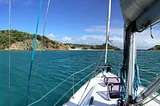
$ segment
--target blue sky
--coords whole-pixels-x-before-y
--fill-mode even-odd
[[[54,40],[57,40],[64,43],[69,43],[90,44],[101,44],[105,42],[105,28],[107,15],[107,11],[108,1],[106,0],[51,0],[51,1],[48,18],[45,32],[45,36],[46,36]],[[11,19],[12,19],[11,23],[12,29],[14,29],[31,33],[35,33],[37,17],[38,13],[39,4],[40,0],[13,0],[12,3],[12,14]],[[120,9],[119,0],[112,0],[111,24],[111,32],[110,36],[113,41],[113,43],[117,46],[122,48],[123,25],[123,20]],[[8,0],[0,0],[0,10],[1,14],[0,23],[0,29],[8,29]],[[158,40],[154,41],[150,39],[151,38],[145,36],[149,32],[145,32],[141,34],[141,36],[137,38],[137,47],[140,48],[147,48],[159,43],[159,38],[158,36]],[[45,16],[45,12],[47,7],[47,4],[48,0],[43,0],[43,4],[41,13],[39,29],[39,34],[42,34],[42,30]],[[159,27],[154,30],[156,30],[155,34],[159,34]],[[142,38],[142,37],[146,37],[142,40],[138,40]]]

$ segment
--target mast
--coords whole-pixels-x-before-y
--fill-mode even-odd
[[[107,51],[108,47],[108,41],[110,32],[109,28],[110,30],[110,23],[111,9],[111,0],[108,0],[108,14],[106,28],[106,45],[105,58],[105,66],[107,62],[107,55],[108,49]]]
[[[126,65],[127,63],[127,78],[126,82],[127,80],[126,85],[127,85],[126,92],[127,92],[126,97],[126,106],[130,106],[134,105],[132,103],[134,96],[134,85],[135,69],[135,62],[136,52],[135,37],[136,36],[134,32],[133,31],[133,26],[129,26],[126,31],[126,36],[128,37],[128,41],[126,43],[128,44],[127,53],[128,51],[127,61]]]
[[[157,11],[160,9],[160,0],[147,0],[143,1],[143,0],[138,2],[135,0],[136,1],[130,0],[120,0],[120,4],[126,28],[125,27],[126,32],[124,42],[124,57],[123,66],[127,66],[126,67],[126,90],[125,106],[129,106],[136,105],[143,103],[147,97],[160,88],[160,77],[155,81],[147,88],[141,92],[140,93],[135,99],[134,97],[134,86],[135,68],[135,59],[136,55],[135,38],[135,32],[141,32],[147,28],[152,26],[160,22],[160,12]]]

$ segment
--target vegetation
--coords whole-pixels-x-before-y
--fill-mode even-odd
[[[93,45],[80,44],[76,44],[66,43],[63,45],[68,45],[72,47],[73,46],[77,48],[84,48],[82,47],[86,48],[85,47],[89,48]]]
[[[30,35],[24,32],[20,32],[16,30],[11,30],[11,36],[10,34],[11,38],[11,44],[12,44],[19,41],[23,41],[25,39],[33,39],[34,35]],[[3,49],[8,48],[8,43],[9,35],[9,31],[7,30],[1,30],[0,33],[0,49]]]
[[[30,50],[32,49],[33,41],[35,34],[30,34],[28,33],[15,30],[11,30],[10,33],[11,45],[14,44],[15,44],[16,47],[21,50]],[[39,45],[43,45],[43,49],[48,49],[46,50],[53,49],[67,49],[63,44],[56,41],[51,40],[48,38],[44,36],[45,37],[43,37],[39,35],[37,37],[37,47],[39,47],[39,50],[41,46]],[[9,35],[9,30],[0,30],[0,49],[4,49],[8,48],[9,42],[8,43]],[[39,42],[43,41],[43,43],[42,44]]]
[[[73,44],[67,43],[63,45],[68,45],[69,46],[73,49],[78,48],[82,48],[83,50],[92,49],[105,49],[106,48],[106,44],[98,45],[93,45],[95,46],[91,45],[79,44]],[[120,50],[120,49],[114,46],[108,45],[108,49],[113,50]],[[73,47],[75,48],[72,48]]]
[[[86,49],[105,49],[105,44],[101,45],[97,45],[93,46],[94,45],[77,44],[73,44],[67,43],[68,44],[63,44],[57,41],[51,40],[48,38],[44,36],[45,37],[43,37],[39,35],[37,37],[37,49],[42,49],[42,46],[44,50],[62,50],[75,49],[79,48],[78,49],[88,50]],[[30,34],[28,33],[15,30],[11,30],[10,32],[11,46],[11,50],[32,50],[33,40],[35,36],[35,34]],[[9,30],[0,30],[0,48],[1,50],[8,49],[9,41],[8,43],[9,35]],[[108,48],[111,49],[116,50],[120,50],[119,48],[109,45],[108,44]]]
[[[105,49],[106,48],[106,44],[101,44],[103,45],[96,45],[91,47],[91,49]],[[108,44],[108,49],[113,50],[120,50],[118,47],[112,46]]]
[[[87,50],[91,48],[88,47],[82,47],[83,50]]]
[[[160,50],[160,45],[157,45],[153,47],[148,49],[149,50]]]

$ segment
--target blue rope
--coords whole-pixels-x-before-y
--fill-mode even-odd
[[[137,63],[137,61],[135,61],[135,71],[134,84],[134,99],[137,95],[138,87],[140,85],[139,76],[139,67]]]
[[[121,96],[122,101],[124,98],[125,100],[126,90],[124,79],[124,75],[125,69],[126,68],[122,67],[120,73],[121,85],[122,89]]]
[[[27,93],[26,102],[26,106],[28,105],[28,100],[30,89],[30,82],[32,70],[33,63],[35,54],[36,44],[37,46],[36,40],[38,35],[38,31],[40,16],[40,14],[42,6],[42,0],[40,0],[40,4],[38,12],[38,16],[36,28],[36,34],[34,38],[33,46],[32,55],[31,61],[29,74],[28,81]]]
[[[134,84],[134,98],[137,96],[138,86],[141,85],[139,78],[139,67],[137,63],[137,60],[135,63],[135,71]],[[124,80],[124,76],[125,72],[126,69],[123,67],[122,67],[120,72],[120,76],[122,89],[121,98],[122,100],[125,99],[126,92],[126,88]]]

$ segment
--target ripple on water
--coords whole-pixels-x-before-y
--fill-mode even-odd
[[[56,86],[65,79],[72,74],[86,67],[96,61],[98,62],[99,59],[101,55],[105,55],[103,51],[44,51],[46,52],[42,52],[42,53],[36,73],[36,76],[33,81],[32,84],[30,96],[30,102],[32,102],[41,97]],[[22,51],[18,52],[11,52],[11,102],[12,106],[20,106],[25,105],[26,93],[28,81],[29,67],[30,66],[31,52],[25,51],[26,52]],[[147,72],[154,72],[158,73],[159,72],[160,58],[159,52],[139,51],[138,50],[137,57],[137,61],[139,65],[140,69],[145,70],[146,72],[140,71],[140,74],[142,78],[152,81],[155,78],[153,74],[148,74]],[[3,106],[8,103],[8,52],[0,52],[0,84],[1,82],[0,91],[0,106]],[[54,104],[72,85],[72,79],[73,78],[69,79],[58,88],[37,104],[39,106],[49,106]],[[116,73],[120,70],[122,62],[122,51],[109,51],[108,56],[108,60],[109,64],[111,64],[113,68],[113,72]],[[94,67],[90,67],[92,68],[85,71],[74,76],[75,80],[75,83],[79,81],[87,75],[92,71],[94,70]],[[72,94],[72,90],[71,92],[57,105],[62,105],[63,103],[67,101]],[[75,87],[75,91],[79,89],[85,82],[83,82],[79,85]],[[34,73],[35,65],[36,61],[34,61],[33,69],[32,74],[32,79]],[[146,87],[148,83],[144,82],[141,83]],[[103,64],[104,58],[101,62],[101,64]]]

